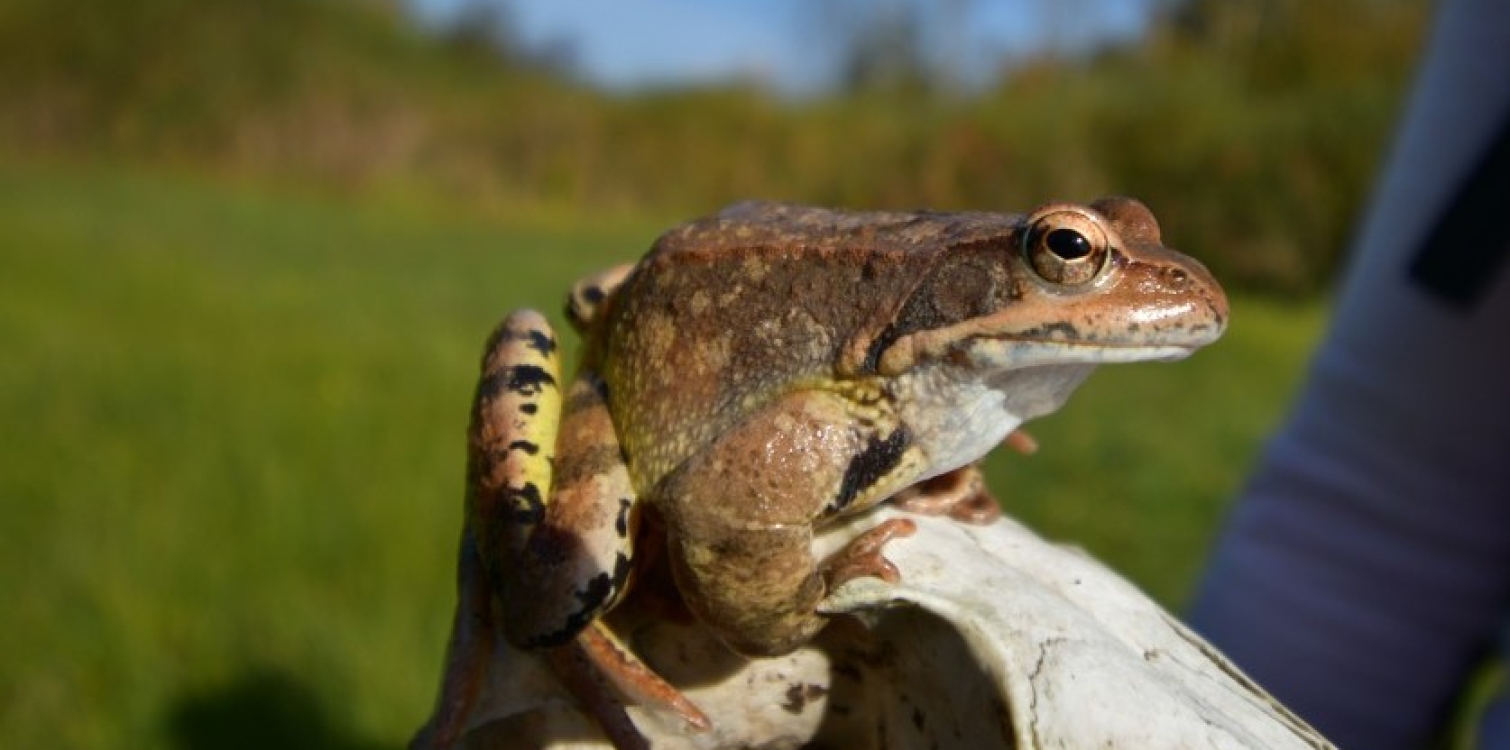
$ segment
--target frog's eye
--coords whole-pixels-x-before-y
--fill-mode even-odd
[[[1046,281],[1056,285],[1075,286],[1092,281],[1105,266],[1110,254],[1107,238],[1099,223],[1084,213],[1068,209],[1059,209],[1033,217],[1028,230],[1024,236],[1024,253],[1033,271]]]

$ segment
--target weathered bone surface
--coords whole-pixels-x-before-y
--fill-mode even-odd
[[[656,748],[929,748],[1334,748],[1191,632],[1115,573],[1074,549],[1047,543],[1014,521],[972,527],[943,518],[916,517],[918,534],[888,544],[887,554],[904,576],[899,587],[864,578],[844,585],[825,602],[825,611],[844,614],[812,644],[784,658],[754,661],[740,659],[692,624],[630,610],[615,615],[615,627],[653,667],[688,694],[716,723],[712,733],[689,735],[673,717],[633,706],[629,713]],[[471,748],[607,748],[590,722],[575,711],[538,657],[506,649],[494,658],[486,695],[472,718],[464,744]],[[818,541],[825,554],[897,510],[887,508],[825,532]]]

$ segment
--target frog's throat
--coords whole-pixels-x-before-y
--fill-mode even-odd
[[[1056,411],[1096,366],[1091,362],[991,370],[977,367],[958,367],[957,363],[939,362],[923,365],[895,379],[888,387],[901,421],[908,426],[915,446],[926,459],[918,480],[927,479],[982,458],[1025,421]]]

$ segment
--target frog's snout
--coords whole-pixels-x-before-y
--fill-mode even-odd
[[[1203,346],[1216,340],[1225,331],[1230,313],[1229,303],[1224,290],[1205,266],[1193,258],[1188,258],[1185,267],[1171,267],[1165,270],[1167,281],[1172,288],[1181,289],[1195,299],[1198,309],[1192,322],[1193,332],[1204,332],[1209,335],[1193,346]]]
[[[1134,298],[1128,302],[1129,335],[1148,345],[1176,347],[1187,354],[1218,339],[1225,330],[1229,314],[1229,304],[1225,292],[1206,267],[1192,258],[1166,249],[1145,253],[1145,260],[1131,262],[1126,268],[1128,287]]]

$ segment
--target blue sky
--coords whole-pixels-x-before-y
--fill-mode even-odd
[[[875,8],[925,2],[929,0],[850,0],[832,3],[812,0],[502,0],[519,35],[527,45],[567,44],[579,71],[594,82],[613,88],[708,81],[733,77],[756,78],[785,91],[809,91],[831,80],[837,63],[835,36],[843,33],[843,24],[822,8]],[[1072,49],[1092,40],[1136,34],[1144,27],[1153,0],[934,0],[933,6],[954,9],[953,21],[933,32],[949,43],[939,46],[967,80],[980,80],[1005,59],[1047,49]],[[500,0],[408,0],[426,19],[447,20],[470,3]]]

